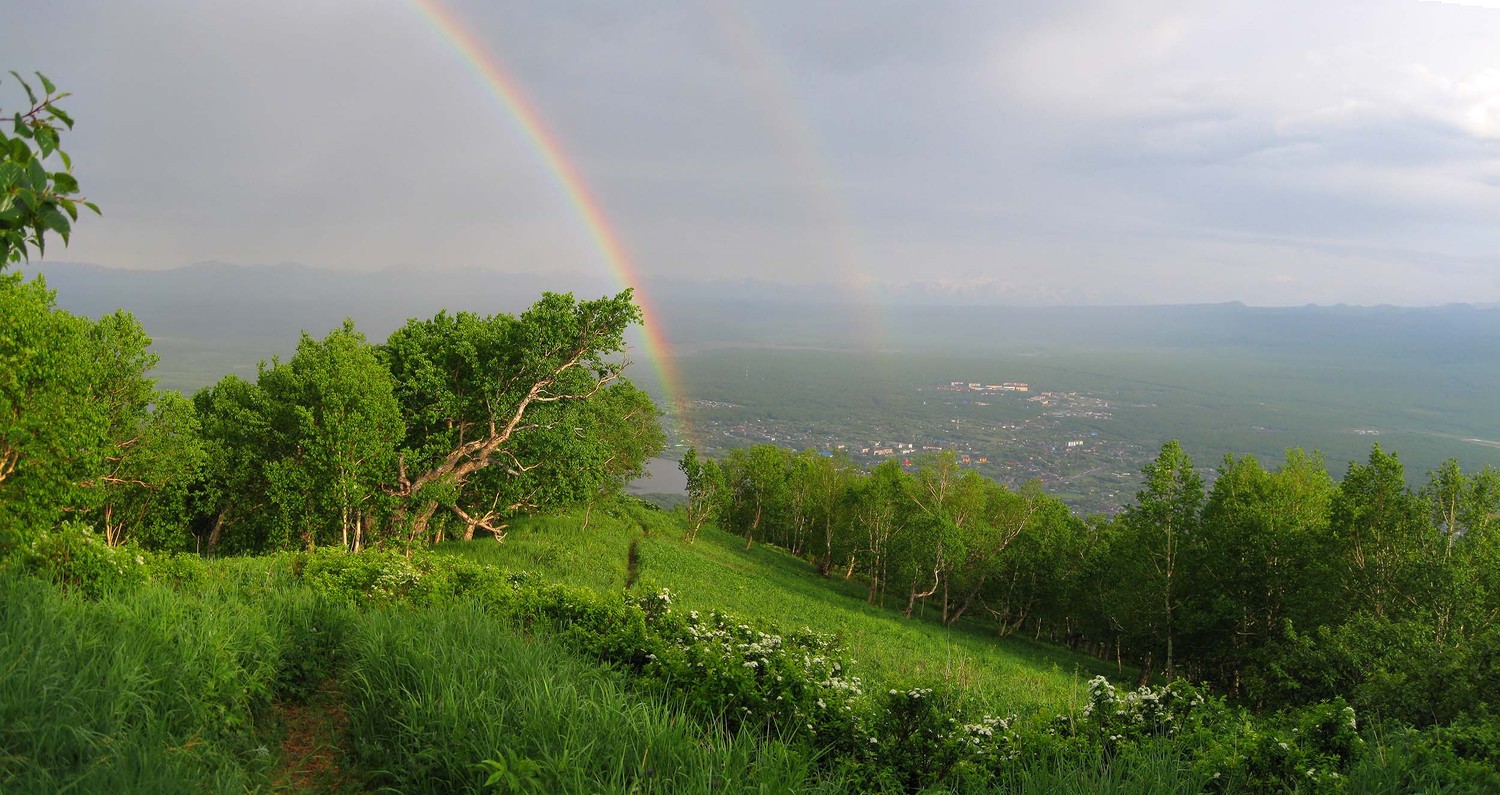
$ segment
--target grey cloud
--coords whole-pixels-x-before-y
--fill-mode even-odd
[[[448,0],[474,36],[504,63],[588,183],[643,271],[659,278],[757,278],[798,282],[872,279],[896,293],[915,280],[1029,303],[1240,300],[1278,303],[1500,301],[1500,59],[1500,12],[1404,2],[1056,3],[483,3]],[[85,220],[68,258],[131,267],[160,267],[210,259],[376,269],[400,263],[595,274],[605,267],[569,201],[507,112],[409,3],[346,1],[134,4],[0,0],[2,66],[44,70],[71,91],[79,127],[70,140],[84,187],[105,206],[106,218]]]

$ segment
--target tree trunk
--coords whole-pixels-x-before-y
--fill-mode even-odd
[[[934,582],[932,588],[924,592],[919,593],[916,589],[915,581],[911,587],[911,592],[908,604],[905,613],[905,617],[910,618],[915,605],[916,599],[920,598],[924,600],[924,610],[926,598],[933,595],[937,590],[939,586],[939,569],[935,568],[934,573]]]
[[[411,531],[409,537],[409,542],[415,543],[417,538],[425,536],[427,527],[433,514],[438,506],[437,501],[428,501],[421,509],[412,521]]]
[[[223,530],[226,512],[221,510],[216,517],[207,542],[207,547],[206,554],[211,557],[215,551]]]
[[[963,602],[945,623],[951,625],[961,618],[969,608],[984,584],[987,575],[981,575],[978,581],[965,597]]]
[[[825,548],[822,562],[820,565],[820,575],[826,578],[830,574],[832,567],[832,539],[831,520],[825,516]]]
[[[746,533],[747,541],[745,548],[747,550],[751,549],[754,540],[754,536],[762,517],[762,510],[760,506],[757,506],[755,516],[751,526]]]

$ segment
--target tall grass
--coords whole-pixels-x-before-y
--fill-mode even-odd
[[[186,602],[167,590],[149,589],[115,600],[91,603],[63,595],[40,581],[0,574],[0,789],[9,792],[189,792],[243,790],[262,780],[272,757],[257,738],[256,715],[271,697],[279,651],[275,634],[260,611],[230,602]]]
[[[498,784],[513,791],[589,793],[626,792],[807,792],[839,789],[811,778],[812,759],[806,751],[745,732],[731,738],[717,725],[695,718],[662,700],[625,689],[621,675],[584,662],[554,647],[518,636],[475,606],[463,604],[412,611],[371,612],[351,641],[351,670],[344,683],[354,754],[373,784],[403,792],[478,792],[489,775],[498,773]]]

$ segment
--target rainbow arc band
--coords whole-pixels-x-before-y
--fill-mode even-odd
[[[643,334],[648,356],[660,381],[664,401],[677,419],[679,433],[691,443],[695,443],[681,389],[681,379],[671,355],[671,349],[661,317],[646,291],[642,280],[605,215],[602,207],[567,156],[560,139],[547,128],[537,110],[491,52],[466,27],[458,15],[436,0],[409,0],[428,24],[460,57],[507,113],[563,192],[605,263],[622,284],[633,289],[635,300],[643,314]]]

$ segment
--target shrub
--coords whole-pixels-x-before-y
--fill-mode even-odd
[[[110,547],[104,538],[82,523],[67,522],[57,528],[36,533],[12,548],[9,563],[14,567],[94,599],[113,591],[125,592],[137,589],[148,581],[147,553],[132,545]]]

